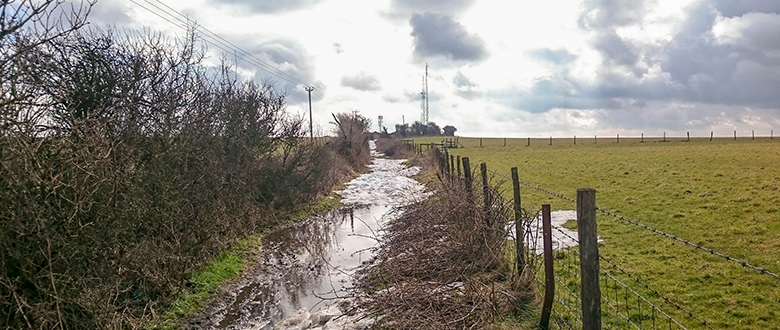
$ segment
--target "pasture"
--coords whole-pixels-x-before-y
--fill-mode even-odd
[[[510,167],[518,167],[521,181],[573,198],[577,188],[591,187],[597,189],[597,206],[649,226],[727,255],[780,275],[780,140],[766,138],[706,139],[667,138],[665,143],[661,138],[630,139],[600,138],[596,141],[592,137],[578,138],[576,146],[573,139],[538,139],[513,139],[495,138],[482,140],[482,148],[478,138],[459,138],[465,148],[449,149],[451,155],[470,157],[472,168],[478,169],[479,163],[486,162],[490,170],[510,177]],[[604,214],[597,215],[601,254],[713,328],[748,329],[780,329],[780,279],[743,266]],[[553,210],[574,210],[575,203],[522,186],[522,205],[533,213],[546,203],[551,204]],[[645,288],[638,288],[641,294],[655,303],[689,329],[707,328]],[[442,137],[416,138],[415,143],[440,142]],[[506,198],[511,199],[511,181],[501,185]],[[493,174],[494,183],[506,180]],[[611,266],[602,261],[601,267],[607,269]]]

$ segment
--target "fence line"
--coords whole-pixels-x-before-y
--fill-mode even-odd
[[[684,239],[677,236],[649,226],[607,210],[597,207],[596,210],[602,213],[616,218],[631,224],[655,233],[680,242],[690,246],[704,251],[732,262],[738,263],[744,267],[749,268],[769,276],[780,279],[780,275],[772,272],[763,267],[756,266],[746,261],[736,258]],[[576,200],[561,194],[547,190],[531,184],[520,181],[520,184],[528,187],[571,202],[576,202]],[[512,180],[495,171],[490,171],[495,175]]]
[[[597,301],[603,301],[610,312],[603,314],[608,318],[598,322],[606,328],[613,326],[620,328],[624,326],[639,329],[664,327],[686,329],[683,325],[648,299],[613,275],[610,271],[596,267],[596,273],[602,273],[603,283],[597,280],[596,287],[604,287],[605,292],[596,294],[601,297]],[[554,288],[554,302],[550,309],[552,313],[552,324],[560,328],[588,328],[580,315],[574,311],[584,308],[582,301],[587,295],[583,295],[581,299],[577,297],[576,290],[582,290],[582,286],[575,284],[579,279],[584,285],[585,281],[573,271],[578,268],[585,269],[576,259],[577,249],[565,249],[555,253],[555,272],[563,276],[555,276],[550,286]],[[596,207],[593,203],[593,210],[616,218],[663,236],[686,244],[767,275],[780,279],[780,276],[765,269],[678,237],[607,210]],[[632,280],[641,287],[654,295],[653,299],[667,303],[708,329],[713,329],[707,322],[638,278],[603,256],[597,255],[596,261],[604,261],[620,274]],[[578,201],[564,195],[502,174],[493,170],[489,170],[483,162],[480,166],[483,191],[488,183],[485,173],[492,173],[493,178],[498,177],[508,180],[512,180],[516,190],[522,185],[571,202]],[[537,213],[536,219],[537,223],[534,230],[531,222],[514,224],[522,227],[522,236],[514,238],[518,244],[527,245],[538,242],[539,229],[543,227],[538,224],[540,218]],[[540,288],[545,286],[542,279],[537,275],[542,267],[533,267],[534,263],[538,264],[538,256],[525,259],[530,266],[531,273],[538,284],[534,286],[541,295]],[[442,154],[448,159],[441,159],[441,163],[448,168],[443,174],[455,176],[454,165],[447,152]],[[557,226],[550,226],[561,234],[579,244],[579,240],[573,237]],[[470,179],[463,183],[470,186],[472,178],[471,173],[463,173]],[[494,203],[489,196],[483,196],[485,203]],[[463,163],[468,164],[468,157],[461,157]],[[529,241],[525,239],[534,235],[538,238]],[[517,236],[521,236],[521,231],[517,230]],[[535,245],[532,251],[538,251]],[[523,254],[529,252],[523,248]],[[460,167],[460,161],[456,164]]]

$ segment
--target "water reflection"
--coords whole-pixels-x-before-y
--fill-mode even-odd
[[[303,223],[280,230],[268,236],[261,256],[252,273],[257,275],[238,289],[235,301],[223,310],[224,316],[215,327],[219,329],[271,329],[276,324],[299,309],[314,310],[328,300],[347,296],[351,283],[351,274],[362,262],[370,259],[374,248],[379,246],[375,234],[383,221],[383,217],[393,207],[382,205],[345,207],[323,216],[315,217]]]

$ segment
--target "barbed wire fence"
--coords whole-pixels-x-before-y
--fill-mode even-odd
[[[606,329],[686,329],[691,326],[696,328],[713,329],[711,323],[682,304],[654,287],[603,255],[598,255],[598,272],[599,276],[601,326]],[[549,328],[560,329],[578,329],[587,328],[583,323],[582,267],[580,263],[581,250],[559,242],[552,255],[554,279],[554,297],[550,317],[551,323]],[[520,224],[522,228],[518,229],[514,239],[523,243],[524,255],[528,268],[536,282],[535,289],[540,296],[546,295],[546,276],[542,271],[543,249],[539,248],[543,221],[539,211],[529,221]],[[664,238],[673,240],[764,275],[779,279],[780,276],[764,268],[650,226],[608,210],[596,207],[594,202],[594,211],[640,228]],[[518,179],[514,167],[512,177],[491,170],[483,163],[481,167],[483,180],[489,172],[491,181],[497,179],[513,182],[516,187],[522,186],[536,190],[572,203],[577,203],[576,199],[561,194]],[[461,163],[465,179],[473,180],[468,157],[451,157],[445,149],[439,158],[439,165],[445,175],[461,177]],[[581,247],[577,233],[557,225],[551,225],[552,229],[558,237],[571,241]]]

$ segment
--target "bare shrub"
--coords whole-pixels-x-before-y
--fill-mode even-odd
[[[443,179],[434,195],[423,201],[406,208],[400,217],[389,224],[382,242],[382,247],[373,266],[364,272],[360,281],[362,288],[370,293],[367,299],[362,300],[363,307],[371,313],[381,315],[379,326],[396,329],[418,328],[433,329],[451,329],[480,328],[488,325],[498,316],[522,312],[534,297],[528,290],[528,279],[518,277],[510,270],[511,261],[507,260],[507,224],[512,211],[494,188],[490,188],[493,204],[485,208],[480,193],[468,191],[461,180]]]
[[[369,162],[371,158],[368,142],[370,138],[369,128],[371,123],[369,119],[355,112],[351,113],[339,113],[333,115],[336,125],[335,131],[337,136],[331,142],[339,154],[346,158],[350,164],[365,164]]]
[[[376,148],[378,153],[383,153],[386,157],[401,158],[410,158],[414,153],[413,149],[408,145],[403,143],[401,139],[387,138],[381,138],[381,137],[375,140],[376,144]]]
[[[186,287],[190,274],[222,249],[255,230],[274,224],[281,214],[324,193],[355,162],[366,162],[368,148],[358,130],[347,138],[348,144],[310,144],[302,135],[302,119],[286,113],[285,98],[269,80],[261,84],[240,80],[226,61],[217,69],[202,66],[204,50],[193,31],[184,39],[169,40],[157,34],[95,29],[60,35],[41,43],[28,34],[30,47],[5,63],[14,78],[2,81],[0,93],[0,225],[0,328],[97,328],[114,329],[138,327]]]

